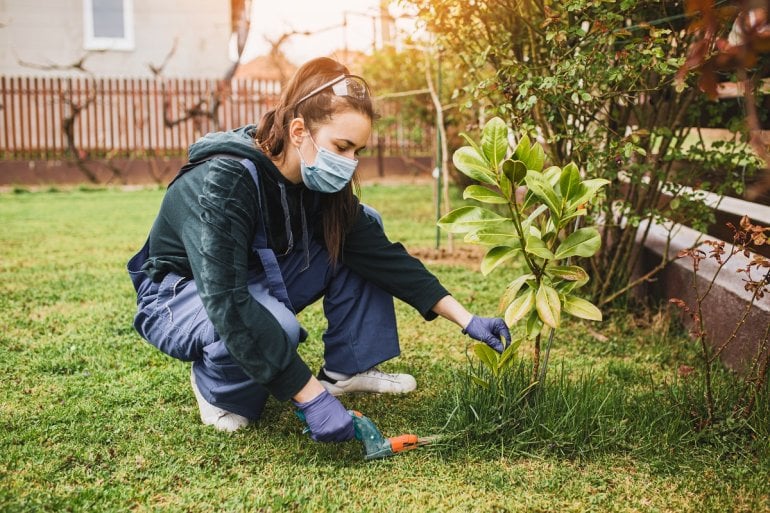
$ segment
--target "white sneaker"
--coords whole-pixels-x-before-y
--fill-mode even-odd
[[[329,393],[335,396],[346,393],[363,392],[402,394],[411,392],[416,389],[416,381],[414,377],[408,374],[395,374],[382,372],[376,367],[343,379],[333,379],[322,366],[317,377],[321,383]]]
[[[222,409],[211,404],[203,397],[198,388],[195,379],[194,372],[191,371],[191,376],[190,380],[195,397],[197,401],[200,413],[200,417],[204,425],[211,425],[219,431],[232,432],[246,426],[250,423],[249,419],[239,415]]]

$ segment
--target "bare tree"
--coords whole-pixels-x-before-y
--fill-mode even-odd
[[[165,84],[161,83],[161,91],[164,109],[164,125],[170,128],[192,119],[197,129],[201,128],[203,119],[209,119],[215,131],[220,129],[219,118],[219,111],[222,103],[231,93],[231,82],[239,66],[243,53],[250,29],[249,15],[251,11],[251,1],[247,0],[238,14],[238,21],[235,28],[237,58],[227,70],[222,78],[217,81],[216,89],[207,95],[199,97],[192,105],[182,107],[182,116],[172,117],[172,101]],[[169,51],[161,64],[156,66],[148,63],[150,70],[156,78],[162,80],[165,67],[172,61],[177,48],[178,41],[176,38]]]
[[[432,69],[431,65],[429,52],[425,52],[425,77],[428,88],[436,113],[436,122],[439,133],[440,140],[441,162],[436,163],[440,168],[442,183],[442,188],[435,193],[443,199],[443,207],[440,214],[444,215],[448,213],[450,209],[449,190],[449,154],[447,138],[447,133],[444,121],[444,107],[441,102],[439,92],[433,81]],[[450,253],[454,251],[453,238],[453,234],[448,233],[448,249]],[[438,56],[440,60],[440,49]]]
[[[54,63],[42,64],[25,61],[17,57],[17,61],[20,66],[47,71],[75,71],[86,74],[90,83],[89,92],[85,99],[79,100],[80,95],[71,89],[60,91],[60,101],[68,107],[67,112],[61,122],[62,131],[65,137],[67,146],[67,152],[76,166],[83,174],[89,182],[96,184],[100,181],[95,169],[102,165],[110,171],[111,175],[107,182],[108,183],[115,179],[122,179],[122,170],[113,164],[109,158],[101,159],[97,161],[91,158],[86,150],[78,146],[75,135],[75,127],[80,117],[96,100],[99,94],[98,85],[93,74],[86,66],[86,61],[94,52],[87,52],[70,64],[58,64]]]

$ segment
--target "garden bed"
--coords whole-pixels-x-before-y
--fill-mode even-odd
[[[695,283],[693,284],[693,264],[690,258],[675,259],[649,282],[639,288],[638,293],[659,300],[678,298],[690,305],[695,305],[695,292],[693,285],[703,294],[716,274],[711,292],[702,304],[705,325],[715,349],[730,338],[736,327],[740,326],[734,341],[727,346],[722,354],[722,360],[730,369],[744,370],[756,356],[759,345],[763,339],[770,314],[770,297],[759,298],[746,314],[746,306],[751,302],[752,293],[745,288],[746,275],[741,271],[752,258],[738,253],[717,275],[718,263],[709,257],[701,261]],[[668,258],[675,257],[679,252],[691,248],[698,243],[707,256],[712,248],[701,243],[705,240],[719,240],[710,233],[722,234],[726,254],[732,253],[731,232],[725,225],[718,231],[705,234],[681,225],[676,225],[669,240],[669,229],[654,223],[650,228],[645,244],[645,249],[637,274],[643,275],[658,266],[668,250]],[[718,220],[739,226],[741,215],[747,215],[751,221],[764,226],[770,226],[770,207],[755,204],[732,198],[719,199],[706,193],[705,201],[710,202],[716,209]],[[643,223],[639,228],[638,237],[645,232],[647,224]],[[770,246],[763,246],[762,254],[769,257]],[[689,319],[685,315],[684,322],[690,325]]]

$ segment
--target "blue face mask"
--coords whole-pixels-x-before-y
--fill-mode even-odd
[[[350,181],[357,167],[358,161],[337,154],[316,145],[312,138],[307,134],[317,151],[314,165],[308,165],[297,148],[301,163],[301,174],[303,182],[309,189],[324,193],[333,193],[342,190]]]

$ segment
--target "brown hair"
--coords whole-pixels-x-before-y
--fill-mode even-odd
[[[331,119],[334,114],[348,110],[352,110],[362,113],[374,121],[375,115],[371,99],[351,96],[336,96],[329,87],[297,104],[299,100],[325,83],[343,74],[349,74],[349,70],[342,64],[332,59],[323,57],[308,61],[299,68],[284,88],[278,105],[262,117],[255,135],[256,140],[264,153],[273,158],[281,158],[287,148],[289,124],[293,118],[302,117],[308,130],[312,132],[315,127]],[[334,265],[339,261],[346,234],[354,221],[357,210],[357,202],[354,196],[354,185],[358,191],[358,184],[355,178],[339,192],[321,195],[322,222],[325,242],[331,263]]]

